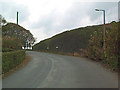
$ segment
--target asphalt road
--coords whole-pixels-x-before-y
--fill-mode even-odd
[[[3,79],[3,88],[117,88],[118,86],[118,80],[117,73],[114,73],[107,70],[103,67],[100,63],[92,61],[88,59],[78,57],[68,56],[59,55],[53,54],[43,53],[31,51],[28,51],[27,54],[29,54],[31,57],[31,61],[25,66],[20,69],[14,73]]]

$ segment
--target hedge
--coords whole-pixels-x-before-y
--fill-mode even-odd
[[[5,52],[10,52],[14,50],[10,48],[2,48],[2,52],[4,53]]]
[[[21,63],[25,58],[25,50],[16,50],[18,51],[7,52],[3,53],[2,56],[2,73],[6,73],[7,72],[11,69],[15,67]]]

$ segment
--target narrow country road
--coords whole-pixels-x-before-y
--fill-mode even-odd
[[[32,51],[27,51],[26,53],[31,56],[31,59],[26,66],[23,67],[14,73],[3,79],[3,88],[118,88],[118,80],[117,73],[114,73],[107,70],[99,63],[92,61],[88,59],[78,57],[68,56],[59,55],[53,54],[36,52]]]

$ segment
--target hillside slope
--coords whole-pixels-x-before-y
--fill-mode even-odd
[[[40,42],[34,46],[33,50],[42,51],[55,52],[59,52],[72,53],[76,52],[80,53],[81,51],[81,49],[87,49],[90,38],[93,34],[94,32],[98,32],[103,30],[103,26],[101,25],[97,25],[95,26],[89,26],[81,28],[74,29],[69,31],[66,31],[62,33],[56,35],[48,39],[44,40]],[[108,25],[107,23],[106,28],[109,28],[109,24]]]

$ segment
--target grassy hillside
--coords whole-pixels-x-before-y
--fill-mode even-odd
[[[64,32],[56,35],[48,39],[42,41],[35,45],[33,49],[36,50],[41,51],[60,52],[64,52],[68,53],[66,52],[70,53],[79,52],[80,54],[81,50],[81,49],[85,49],[89,46],[88,45],[90,38],[94,33],[94,32],[98,32],[103,30],[103,26],[102,25],[98,25],[96,26],[90,26],[82,28],[78,28],[73,30],[67,31]],[[107,28],[109,28],[108,24],[107,26],[106,24]],[[59,48],[56,48],[57,47]]]

